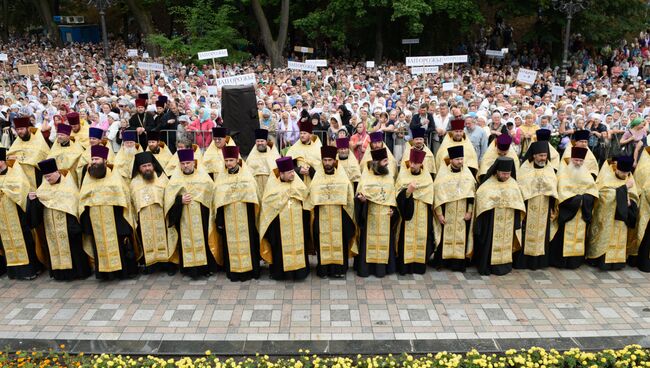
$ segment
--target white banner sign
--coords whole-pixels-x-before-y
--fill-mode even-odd
[[[536,79],[537,73],[537,71],[520,68],[517,75],[517,81],[521,83],[530,84],[534,84]]]
[[[501,51],[503,54],[507,54],[509,50],[507,49],[509,48],[502,48]]]
[[[497,50],[486,50],[485,55],[489,57],[503,58],[504,56],[504,55],[503,51]]]
[[[138,55],[138,50],[136,49],[128,49],[127,52],[127,56],[130,57],[137,57]]]
[[[452,82],[442,83],[442,91],[452,91],[454,88],[454,83]]]
[[[158,63],[154,63],[144,62],[139,61],[138,64],[138,69],[145,70],[156,71],[163,72],[164,67],[163,64]]]
[[[0,61],[4,61],[4,62],[8,61],[8,55],[5,53],[0,53]]]
[[[216,80],[216,87],[220,88],[227,85],[245,85],[256,84],[256,79],[254,73],[250,73],[248,74],[238,75],[224,78],[220,78]]]
[[[307,64],[314,65],[318,67],[327,67],[328,63],[326,59],[311,59],[309,60],[305,60],[306,65]]]
[[[406,66],[424,66],[439,65],[457,63],[465,63],[469,60],[467,55],[452,55],[450,56],[429,56],[407,57],[406,60]]]
[[[366,68],[374,68],[375,66],[375,62],[373,61],[366,61]]]
[[[407,44],[419,44],[419,39],[417,38],[415,39],[402,39],[402,44],[406,45]]]
[[[218,58],[228,57],[228,50],[226,49],[221,49],[217,50],[201,52],[198,52],[198,60],[202,60]]]
[[[552,93],[552,95],[559,96],[560,96],[564,95],[565,91],[564,87],[560,86],[553,86],[551,91]]]
[[[290,61],[288,61],[288,69],[299,70],[312,72],[316,72],[317,71],[317,67],[316,65],[312,65],[305,63]]]
[[[411,74],[413,75],[426,74],[435,74],[439,72],[439,67],[437,66],[425,66],[421,67],[412,67],[411,70]]]
[[[150,57],[148,52],[144,52],[142,57],[144,58],[142,59],[149,59],[149,57]]]

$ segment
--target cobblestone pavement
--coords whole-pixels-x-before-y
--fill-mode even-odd
[[[362,279],[349,272],[346,280],[322,280],[314,275],[302,283],[270,281],[266,272],[260,280],[244,283],[230,283],[222,273],[205,280],[193,281],[180,275],[170,277],[164,274],[144,275],[134,280],[115,282],[100,282],[94,279],[67,283],[53,281],[44,275],[31,282],[0,278],[0,337],[12,339],[126,340],[192,340],[205,341],[243,340],[350,340],[480,339],[542,338],[650,335],[650,276],[633,269],[606,273],[585,266],[575,271],[551,269],[540,271],[515,271],[503,277],[484,277],[471,270],[464,274],[431,270],[425,275]]]

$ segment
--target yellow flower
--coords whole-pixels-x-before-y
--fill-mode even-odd
[[[205,353],[206,356],[210,356],[211,354],[211,350],[206,350]]]

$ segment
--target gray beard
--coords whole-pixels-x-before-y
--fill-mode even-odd
[[[266,146],[262,146],[258,145],[259,146],[256,146],[258,152],[259,152],[263,153],[267,151],[267,147]]]
[[[239,165],[236,166],[232,168],[229,168],[228,171],[229,174],[235,174],[239,172]]]

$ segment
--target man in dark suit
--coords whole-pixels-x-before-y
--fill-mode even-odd
[[[424,103],[419,106],[418,114],[413,116],[409,127],[412,132],[416,128],[421,128],[425,129],[426,135],[429,139],[428,138],[430,149],[434,141],[439,141],[440,137],[436,133],[436,128],[432,113],[428,113],[428,103]]]

